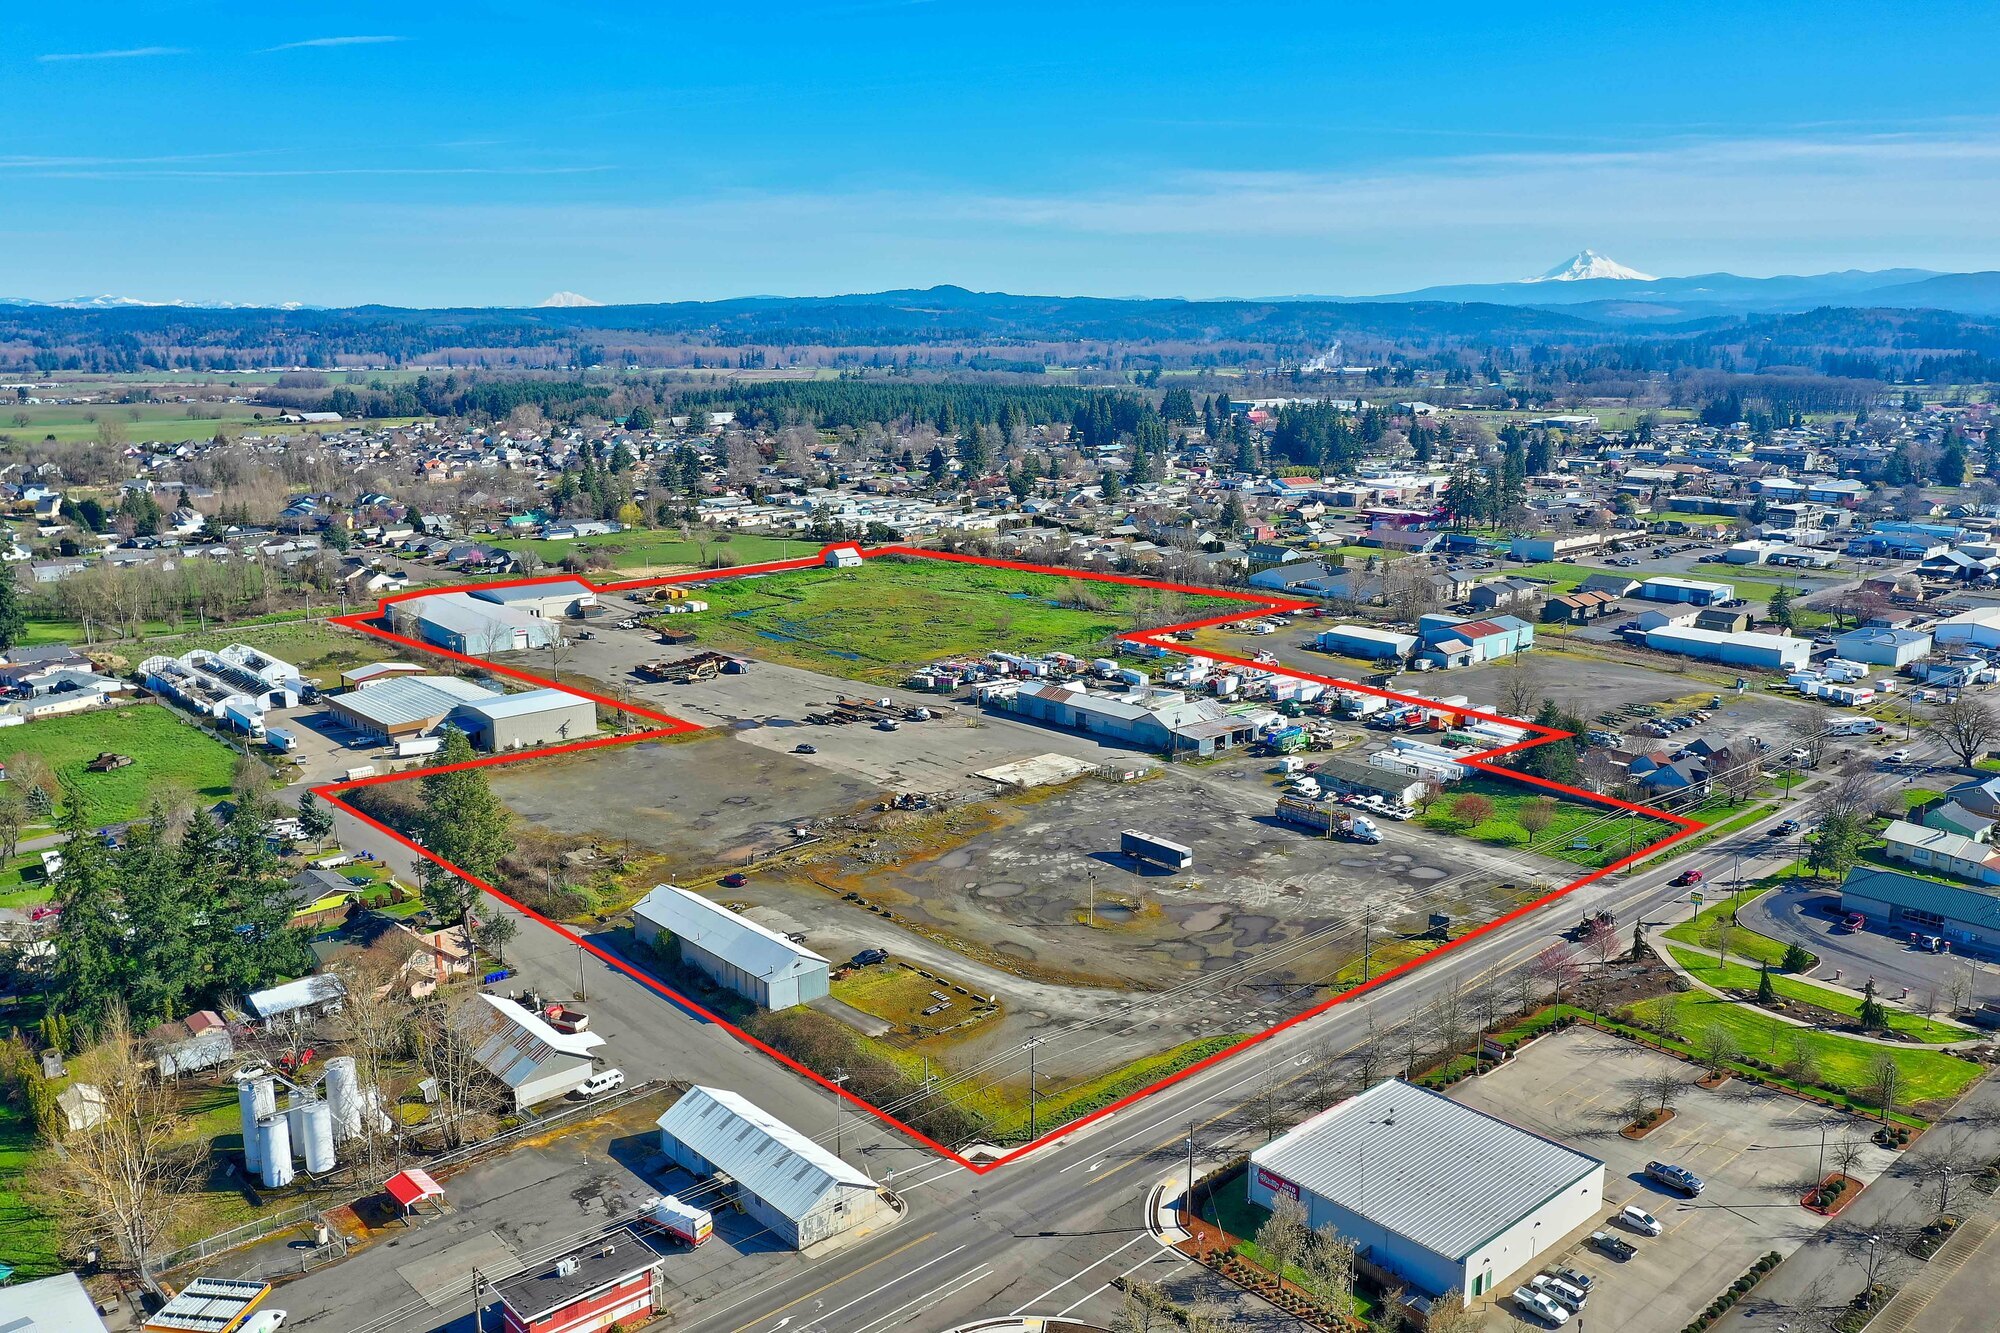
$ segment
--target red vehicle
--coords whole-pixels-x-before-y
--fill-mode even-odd
[[[1857,911],[1844,916],[1836,929],[1842,933],[1857,933],[1865,927],[1865,916]]]
[[[279,1056],[278,1065],[287,1074],[294,1073],[314,1059],[316,1054],[315,1049],[309,1046],[304,1048],[295,1055],[289,1053]]]
[[[1697,869],[1688,869],[1671,881],[1673,887],[1684,887],[1702,884],[1704,880],[1704,872]]]

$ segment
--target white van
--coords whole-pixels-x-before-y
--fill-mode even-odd
[[[1857,716],[1833,718],[1827,725],[1825,734],[1837,736],[1867,735],[1883,730],[1883,724],[1872,718]]]

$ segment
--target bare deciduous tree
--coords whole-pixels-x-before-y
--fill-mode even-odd
[[[456,1148],[466,1141],[474,1121],[498,1106],[498,1087],[476,1056],[482,1039],[477,1029],[490,1010],[471,1002],[456,1007],[436,996],[413,1011],[412,1028],[419,1064],[437,1090],[431,1122],[438,1126],[445,1148]]]
[[[1988,703],[1961,690],[1952,698],[1932,710],[1930,728],[1959,760],[1962,766],[1969,768],[1981,757],[2000,733],[2000,717]]]

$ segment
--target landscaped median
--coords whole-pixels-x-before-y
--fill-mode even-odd
[[[1741,962],[1720,963],[1714,954],[1670,945],[1667,951],[1682,970],[1704,984],[1741,997],[1754,997],[1759,989],[1761,970]],[[1859,997],[1804,981],[1791,974],[1772,970],[1769,974],[1773,992],[1779,1001],[1806,1006],[1858,1022],[1862,1002]],[[1975,1038],[1978,1034],[1960,1026],[1884,1005],[1886,1032],[1914,1043],[1946,1044]]]

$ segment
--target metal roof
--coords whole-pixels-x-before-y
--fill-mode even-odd
[[[497,692],[456,676],[394,676],[370,682],[328,701],[340,710],[386,728],[445,717],[460,706],[499,699]]]
[[[84,1333],[105,1328],[88,1293],[75,1273],[67,1272],[44,1278],[12,1284],[0,1289],[0,1333]]]
[[[466,593],[454,592],[429,595],[406,603],[424,623],[464,636],[492,636],[504,629],[529,628],[547,625],[540,618],[500,603],[474,599]]]
[[[604,1042],[604,1037],[590,1032],[562,1033],[526,1007],[504,997],[480,991],[479,996],[488,1009],[468,1008],[461,1020],[469,1034],[481,1042],[475,1056],[482,1065],[511,1090],[542,1072],[557,1057],[589,1060],[593,1051]]]
[[[1857,865],[1848,872],[1840,888],[1843,896],[1851,894],[1905,908],[1928,912],[1946,920],[1990,931],[2000,930],[2000,894],[1989,888],[1950,884],[1900,872]]]
[[[533,1324],[664,1264],[664,1256],[649,1247],[631,1227],[622,1227],[559,1259],[493,1283],[495,1292],[523,1324]]]
[[[504,606],[525,603],[534,603],[553,598],[594,598],[594,592],[581,582],[574,580],[503,587],[475,589],[469,595],[481,601]]]
[[[829,965],[826,958],[741,915],[679,886],[660,884],[632,909],[668,933],[769,982]]]
[[[594,708],[594,703],[588,699],[561,689],[545,687],[519,693],[478,700],[464,706],[464,711],[489,719],[514,718],[578,706]]]
[[[874,1182],[860,1170],[735,1092],[698,1085],[690,1088],[657,1122],[661,1130],[793,1220],[807,1216],[831,1191],[846,1189],[874,1190]]]
[[[1391,1079],[1315,1116],[1251,1155],[1251,1163],[1447,1258],[1460,1259],[1564,1190],[1604,1167],[1600,1161],[1426,1089]]]
[[[345,988],[339,977],[331,974],[315,974],[247,995],[246,1000],[249,1008],[260,1018],[270,1018],[313,1005],[341,999],[345,994]]]
[[[255,1281],[202,1277],[193,1281],[144,1324],[145,1330],[186,1330],[190,1333],[218,1333],[231,1328],[271,1290],[268,1284]]]

